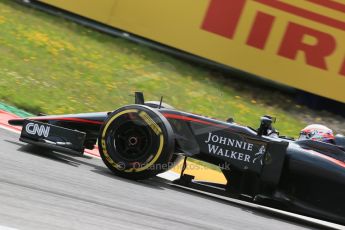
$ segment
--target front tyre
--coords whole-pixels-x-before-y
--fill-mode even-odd
[[[157,111],[149,107],[141,105],[130,105],[121,108],[111,113],[105,121],[101,128],[98,143],[99,147],[99,151],[103,161],[109,169],[117,175],[126,178],[136,180],[146,179],[154,176],[169,169],[169,163],[173,155],[174,147],[174,143],[173,132],[170,124],[164,116]]]

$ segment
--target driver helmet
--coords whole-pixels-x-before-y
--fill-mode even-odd
[[[310,140],[323,142],[328,143],[334,143],[334,140],[335,138],[332,130],[327,127],[323,125],[317,124],[311,124],[313,125],[308,125],[308,126],[301,130],[300,135],[298,140]]]

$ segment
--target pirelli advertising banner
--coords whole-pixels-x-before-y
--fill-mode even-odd
[[[341,0],[96,0],[43,0],[43,2],[68,10],[118,28],[220,63],[287,85],[336,100],[345,102],[345,1]]]

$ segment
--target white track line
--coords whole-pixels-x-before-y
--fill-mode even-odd
[[[0,128],[14,133],[20,134],[21,132],[17,130],[11,128],[7,126],[5,126],[1,124],[0,123]]]
[[[1,226],[0,224],[0,230],[19,230],[15,228],[5,227],[7,226]]]
[[[345,230],[345,226],[326,221],[306,216],[281,210],[257,204],[244,201],[227,197],[207,192],[175,184],[171,184],[172,186],[181,188],[185,190],[192,191],[197,193],[202,194],[219,199],[242,205],[253,208],[258,210],[262,210],[277,214],[283,216],[289,217],[294,219],[297,220],[306,222],[318,225],[321,227],[325,227],[327,228],[341,230]]]

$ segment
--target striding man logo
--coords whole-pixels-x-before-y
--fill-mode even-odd
[[[259,150],[254,156],[253,163],[257,163],[255,162],[260,161],[261,165],[263,165],[263,158],[266,151],[265,146],[262,145]]]

